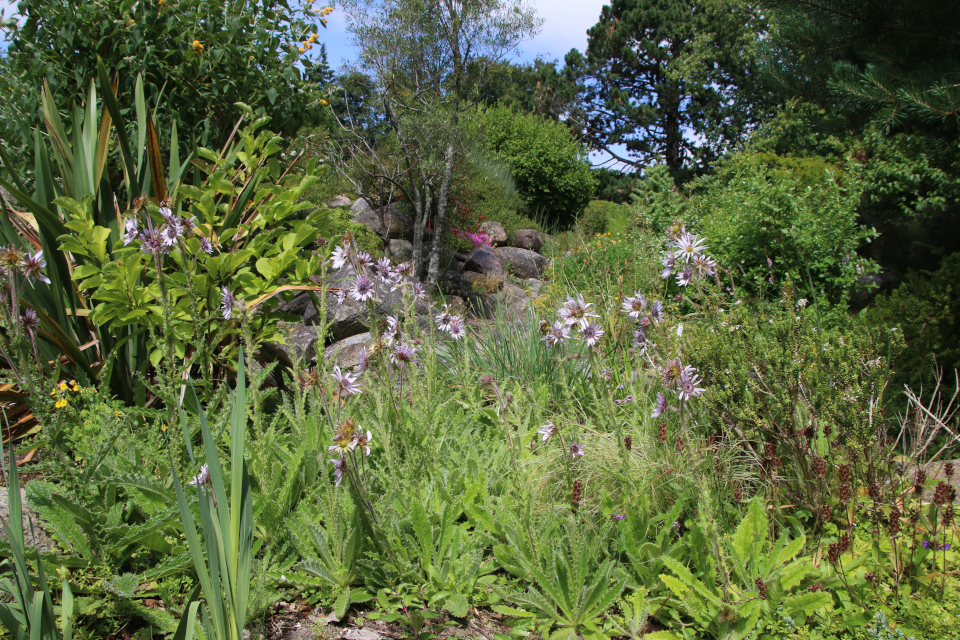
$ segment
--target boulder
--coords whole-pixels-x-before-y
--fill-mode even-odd
[[[540,278],[546,269],[548,261],[545,257],[531,250],[513,247],[501,247],[494,250],[499,261],[506,266],[507,270],[518,278],[524,279],[535,278]]]
[[[309,363],[315,361],[317,356],[315,345],[317,341],[317,329],[315,325],[307,325],[303,323],[292,323],[283,328],[286,338],[286,344],[280,346],[288,355],[291,359],[298,358],[303,360]],[[313,315],[316,316],[315,310]]]
[[[352,217],[351,221],[366,226],[381,238],[396,239],[409,237],[412,233],[413,227],[412,220],[391,204],[381,210],[375,211],[367,206],[367,210]],[[356,202],[350,212],[356,208]]]
[[[493,249],[486,246],[480,246],[469,254],[464,265],[465,271],[472,271],[489,275],[503,275],[505,272],[503,264]]]
[[[505,283],[498,294],[498,303],[503,314],[507,318],[511,320],[521,320],[525,315],[530,302],[530,296],[520,287],[511,283]]]
[[[491,221],[481,224],[480,229],[482,230],[493,246],[502,246],[506,244],[508,239],[507,235],[503,227],[499,222]]]
[[[387,250],[390,258],[396,263],[406,262],[412,259],[413,253],[413,244],[407,240],[403,239],[389,239]]]
[[[515,247],[525,249],[539,253],[543,245],[543,238],[538,230],[532,229],[517,229],[511,237],[511,244]]]
[[[499,290],[504,284],[505,280],[502,275],[489,275],[465,271],[462,276],[470,285],[472,291],[481,295],[485,295],[493,293]]]
[[[359,363],[359,356],[361,348],[370,346],[373,341],[371,333],[365,332],[347,338],[339,341],[327,347],[324,352],[325,361],[343,369],[351,369],[357,367]]]
[[[325,203],[326,207],[330,208],[351,207],[352,203],[351,199],[344,195],[338,195],[333,198]]]
[[[527,290],[532,300],[540,296],[544,283],[540,280],[535,278],[531,278],[526,280]]]
[[[354,218],[369,213],[373,213],[374,211],[365,198],[360,198],[352,204],[350,211],[351,217]]]
[[[472,293],[472,286],[470,282],[466,280],[465,276],[458,272],[453,270],[445,271],[443,278],[439,281],[439,288],[440,292],[447,296],[460,297],[458,298],[465,299],[470,297]],[[470,272],[463,272],[465,274]]]

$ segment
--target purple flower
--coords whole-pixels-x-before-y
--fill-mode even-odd
[[[626,518],[625,514],[613,514],[612,516],[612,520],[617,521],[622,521]]]
[[[651,418],[657,418],[664,414],[669,410],[677,411],[677,409],[669,404],[668,399],[662,392],[658,392],[657,399]]]
[[[212,244],[209,239],[205,237],[201,237],[200,244],[201,250],[208,254],[212,254],[214,249]]]
[[[709,257],[703,254],[696,256],[693,262],[693,266],[700,277],[709,276],[713,276],[715,273],[716,261]]]
[[[647,305],[647,299],[638,291],[634,297],[630,297],[625,299],[622,304],[622,311],[634,319],[639,319],[645,310]]]
[[[665,269],[662,270],[660,275],[663,280],[671,276],[676,263],[677,256],[675,252],[667,252],[661,260],[661,263]]]
[[[427,298],[427,294],[423,285],[419,281],[413,285],[413,294],[417,299],[424,300]]]
[[[549,328],[543,337],[543,339],[547,346],[552,347],[562,345],[569,336],[569,327],[564,323],[560,321],[557,321]]]
[[[167,248],[162,241],[161,237],[159,237],[157,229],[151,229],[140,234],[139,239],[141,243],[141,252],[147,255],[160,255],[166,252]]]
[[[587,303],[579,293],[576,297],[568,297],[562,308],[557,313],[567,326],[577,325],[582,329],[586,328],[590,322],[590,318],[599,317],[591,311],[592,303]]]
[[[125,246],[138,239],[140,232],[134,219],[127,218],[124,224],[126,233],[123,237],[123,245]]]
[[[571,455],[574,459],[578,456],[585,457],[585,446],[581,444],[577,443],[573,443],[569,446]]]
[[[391,351],[391,361],[401,369],[404,369],[408,364],[416,362],[415,355],[415,348],[408,344],[404,343],[400,343]]]
[[[221,296],[221,303],[222,315],[225,320],[230,320],[235,306],[237,302],[235,296],[226,287],[222,287]]]
[[[551,437],[558,431],[558,427],[554,423],[550,422],[545,425],[539,428],[538,431],[542,436],[542,441],[545,442]]]
[[[673,246],[677,249],[677,258],[683,258],[684,262],[689,262],[702,253],[707,249],[702,237],[685,232],[677,239],[673,242]]]
[[[465,336],[465,330],[462,318],[458,316],[454,316],[448,325],[447,331],[454,340],[459,340]]]
[[[591,323],[583,328],[581,334],[584,341],[591,347],[595,346],[600,339],[604,334],[604,332],[600,326],[594,323]]]
[[[412,271],[412,264],[409,262],[405,262],[395,266],[395,270],[398,276],[402,276],[406,275]]]
[[[204,484],[210,483],[210,477],[209,468],[206,463],[201,466],[199,474],[187,483],[194,486],[201,486]]]
[[[22,265],[23,274],[29,280],[38,280],[50,285],[50,280],[40,272],[46,266],[46,262],[43,258],[43,253],[42,249],[31,255],[27,255],[24,259]]]
[[[346,372],[342,372],[339,366],[335,366],[331,375],[337,383],[337,391],[339,395],[350,396],[360,393],[361,389],[355,384],[358,377]]]
[[[345,462],[342,458],[340,459],[330,459],[330,462],[334,464],[334,468],[335,486],[339,486],[342,480]]]
[[[701,396],[705,389],[696,386],[700,381],[697,374],[696,376],[694,367],[686,367],[681,374],[677,382],[678,395],[681,400],[686,400],[692,398],[697,398]]]
[[[676,275],[676,280],[678,285],[684,287],[689,285],[693,276],[693,269],[691,265],[686,265],[682,271]]]
[[[373,273],[382,280],[387,281],[392,279],[392,270],[389,258],[383,257],[373,263],[372,268]]]
[[[659,301],[654,301],[651,306],[649,317],[655,326],[659,326],[662,321],[663,303]]]
[[[438,328],[442,331],[447,331],[450,323],[455,316],[449,312],[449,305],[445,304],[442,312],[435,317],[435,321]]]
[[[32,309],[27,309],[20,318],[21,325],[32,335],[33,330],[38,329],[40,324],[36,312]]]
[[[349,243],[345,243],[336,247],[331,254],[332,266],[336,269],[342,268],[350,258],[351,251],[351,247]]]
[[[358,356],[358,364],[357,375],[361,375],[365,371],[369,364],[369,355],[365,346],[361,346]]]
[[[364,275],[360,275],[355,281],[348,294],[355,300],[362,302],[373,298],[374,292],[374,286],[372,281]]]
[[[358,251],[354,258],[355,264],[358,271],[363,271],[367,267],[372,265],[373,261],[369,253],[364,251]]]
[[[358,436],[355,439],[355,446],[358,447],[365,452],[365,455],[370,456],[370,443],[372,440],[372,433],[368,430],[364,436],[363,431],[360,431]]]

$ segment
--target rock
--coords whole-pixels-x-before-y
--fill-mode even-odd
[[[540,278],[546,269],[548,262],[544,256],[529,250],[515,247],[502,247],[494,250],[501,263],[515,276],[522,279]]]
[[[35,547],[42,553],[56,551],[56,545],[50,536],[40,527],[40,520],[37,514],[28,503],[25,488],[20,488],[20,496],[25,547]],[[6,523],[10,523],[8,487],[0,487],[0,515]]]
[[[466,303],[462,297],[453,295],[446,297],[445,303],[448,307],[450,313],[457,315],[463,315],[467,310]]]
[[[530,302],[530,296],[520,287],[511,283],[505,283],[498,295],[498,304],[503,312],[504,316],[512,320],[521,320],[525,315]]]
[[[353,204],[350,198],[344,195],[338,195],[333,198],[325,203],[328,208],[332,208],[349,207]]]
[[[360,198],[352,204],[350,211],[351,217],[353,218],[370,213],[374,213],[374,210],[364,198]]]
[[[503,275],[505,272],[503,264],[493,249],[486,246],[480,246],[469,254],[465,263],[464,267],[466,271],[472,271],[489,275]]]
[[[406,238],[412,234],[413,224],[409,217],[402,213],[394,205],[389,205],[380,211],[375,211],[367,205],[366,210],[352,217],[351,221],[364,225],[380,237],[392,239]],[[352,214],[357,206],[356,202],[351,209]],[[381,222],[381,212],[383,218]]]
[[[327,347],[324,352],[325,361],[343,369],[351,369],[357,367],[359,362],[359,356],[361,348],[369,346],[373,342],[371,333],[365,332],[347,338],[339,341]]]
[[[391,239],[388,243],[388,253],[392,260],[396,263],[406,262],[412,259],[413,253],[413,244],[407,240],[401,239]]]
[[[504,276],[490,275],[464,271],[463,275],[464,279],[470,284],[472,291],[481,295],[488,295],[497,291],[504,285]]]
[[[539,297],[542,290],[544,283],[540,280],[535,278],[531,278],[526,280],[527,288],[529,295],[532,299]]]
[[[466,280],[465,276],[458,272],[453,270],[445,271],[443,278],[439,281],[439,288],[440,292],[447,296],[458,297],[462,299],[466,299],[470,297],[472,293],[472,286],[470,282]]]
[[[504,246],[507,242],[508,238],[503,227],[499,222],[490,221],[481,224],[480,228],[490,241],[493,246]]]
[[[292,359],[296,358],[304,360],[309,363],[315,361],[317,356],[315,347],[317,340],[317,329],[315,325],[309,326],[303,323],[293,323],[285,326],[286,344],[280,346]]]
[[[517,229],[514,233],[511,239],[512,246],[519,248],[525,249],[539,253],[543,245],[543,239],[539,231],[532,229]]]

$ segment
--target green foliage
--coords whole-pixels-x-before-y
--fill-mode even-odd
[[[625,234],[630,231],[633,223],[633,211],[631,206],[602,200],[592,200],[584,210],[577,222],[577,228],[585,237],[610,232],[618,235]]]
[[[894,361],[895,370],[891,383],[895,389],[907,384],[911,389],[931,388],[942,376],[949,380],[954,370],[960,370],[960,274],[960,254],[954,254],[944,259],[940,268],[933,272],[911,274],[895,289],[878,296],[871,307],[865,313],[865,322],[883,328],[900,330],[905,345]]]
[[[736,284],[757,296],[771,283],[778,285],[791,280],[806,296],[819,302],[834,304],[845,300],[862,275],[876,271],[872,262],[858,256],[857,250],[877,234],[858,223],[857,212],[861,189],[858,182],[835,171],[825,170],[817,159],[791,160],[744,153],[732,155],[716,174],[699,182],[684,207],[690,219],[696,219],[713,255],[721,266],[731,270]]]
[[[663,161],[675,176],[716,156],[726,147],[737,142],[744,131],[762,112],[763,98],[749,89],[754,82],[755,47],[766,28],[764,15],[745,2],[734,0],[616,0],[604,6],[596,24],[589,29],[589,42],[584,56],[574,49],[566,56],[567,72],[580,79],[582,102],[571,118],[595,147],[610,150],[617,159],[635,163],[637,168]],[[626,145],[626,154],[619,146]]]
[[[475,123],[484,138],[488,149],[508,165],[517,188],[532,215],[559,226],[570,224],[588,203],[593,192],[594,183],[584,149],[570,134],[568,129],[561,124],[530,114],[518,113],[507,107],[494,107],[487,109]]]
[[[6,63],[20,100],[18,104],[4,100],[3,137],[9,144],[21,138],[18,129],[26,131],[38,126],[41,81],[47,82],[57,98],[56,108],[67,111],[82,98],[87,83],[97,76],[98,59],[121,76],[116,98],[124,105],[133,98],[135,79],[142,74],[147,100],[157,106],[158,127],[166,138],[174,122],[185,135],[183,152],[192,139],[219,149],[226,141],[235,121],[234,102],[248,103],[260,115],[271,116],[274,125],[290,135],[316,113],[302,85],[298,62],[309,68],[313,61],[298,52],[298,44],[324,25],[319,16],[283,0],[264,6],[256,2],[211,3],[200,0],[177,0],[137,3],[115,0],[71,6],[50,4],[41,0],[27,0],[17,5],[20,20],[5,25],[9,43]]]

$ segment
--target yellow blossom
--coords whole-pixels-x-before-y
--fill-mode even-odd
[[[323,11],[324,15],[328,15],[334,11],[333,7],[329,6],[328,6],[323,9]]]
[[[323,24],[327,24],[327,22],[328,22],[326,18],[322,18],[321,21]]]
[[[322,106],[326,106],[330,103],[324,99],[320,99],[319,101]]]
[[[162,432],[166,432],[168,427],[169,426],[165,423],[166,424],[161,425],[161,430]]]
[[[68,404],[66,399],[59,399],[55,404],[55,408],[59,409],[67,406],[67,404]]]
[[[304,54],[306,50],[303,46],[299,46],[298,49],[299,53]]]
[[[313,43],[317,42],[318,38],[318,34],[316,33],[312,33],[308,38],[309,43]]]
[[[199,42],[201,41],[195,39],[192,44],[193,47],[196,53],[201,53],[203,49],[203,45]]]
[[[66,382],[62,381],[58,384],[58,389],[61,391],[66,391],[68,387]]]

